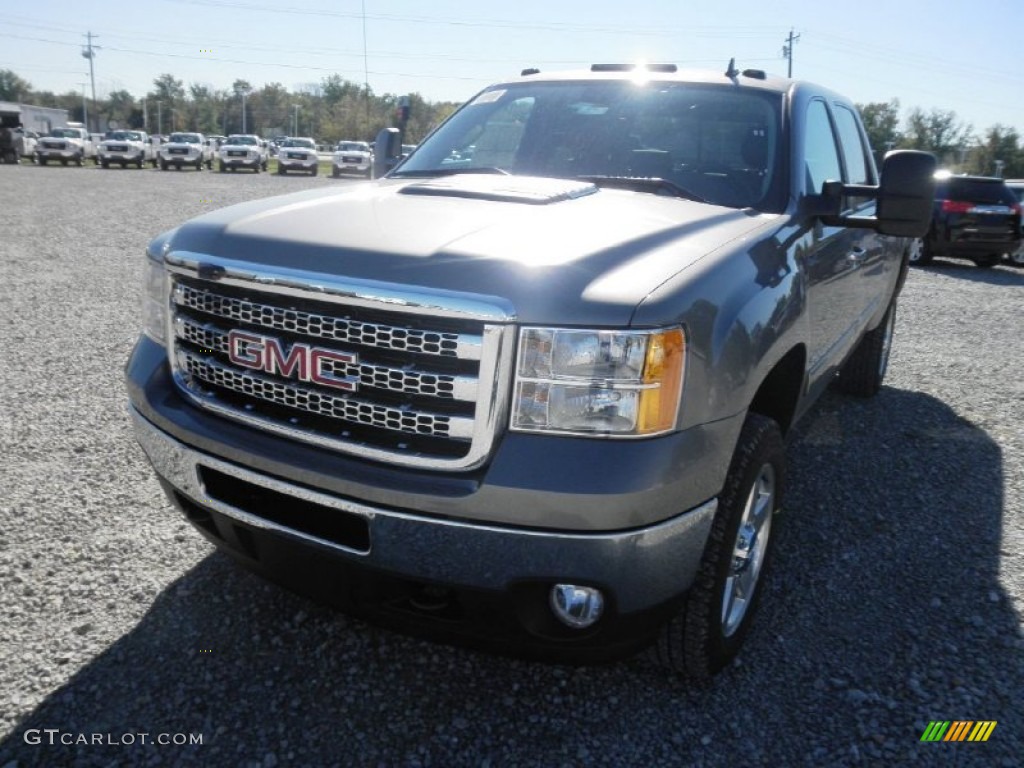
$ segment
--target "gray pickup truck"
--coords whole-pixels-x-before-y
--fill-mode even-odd
[[[731,66],[724,74],[608,65],[552,76],[532,71],[478,93],[382,179],[372,184],[303,192],[214,211],[157,237],[147,249],[144,329],[125,370],[136,434],[170,499],[205,537],[247,566],[288,587],[389,625],[529,653],[588,661],[650,647],[669,668],[697,677],[710,676],[733,658],[749,628],[772,545],[772,520],[784,488],[784,438],[830,383],[857,396],[873,395],[885,374],[909,239],[924,234],[930,214],[934,158],[918,152],[891,152],[878,175],[859,115],[850,101],[826,89]],[[402,154],[383,132],[377,143],[383,164]]]

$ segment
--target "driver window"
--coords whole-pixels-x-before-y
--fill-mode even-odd
[[[826,107],[823,101],[815,100],[808,107],[805,130],[805,154],[807,189],[807,194],[821,194],[824,181],[842,181],[841,165],[835,138]]]

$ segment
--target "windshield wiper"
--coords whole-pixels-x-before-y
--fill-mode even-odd
[[[583,181],[588,181],[600,187],[631,190],[636,191],[645,191],[687,199],[702,203],[709,203],[706,199],[687,189],[671,181],[658,177],[643,177],[600,175],[583,175],[575,177]]]
[[[422,169],[401,171],[390,175],[391,178],[402,177],[434,177],[449,176],[463,174],[480,174],[511,175],[509,172],[497,167],[485,166],[478,166],[476,167],[454,168]]]

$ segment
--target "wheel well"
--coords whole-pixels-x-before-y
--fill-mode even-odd
[[[748,409],[771,418],[777,422],[783,435],[787,434],[793,422],[804,378],[806,357],[806,351],[802,344],[792,349],[773,367],[759,387]]]

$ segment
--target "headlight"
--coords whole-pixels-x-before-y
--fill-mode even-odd
[[[520,431],[627,437],[650,436],[667,432],[674,428],[681,396],[685,358],[685,338],[681,328],[652,331],[615,331],[524,328],[520,335],[511,428]]]
[[[161,263],[147,256],[145,260],[143,312],[143,332],[159,344],[166,344],[167,306],[168,299],[167,286],[167,272]]]

